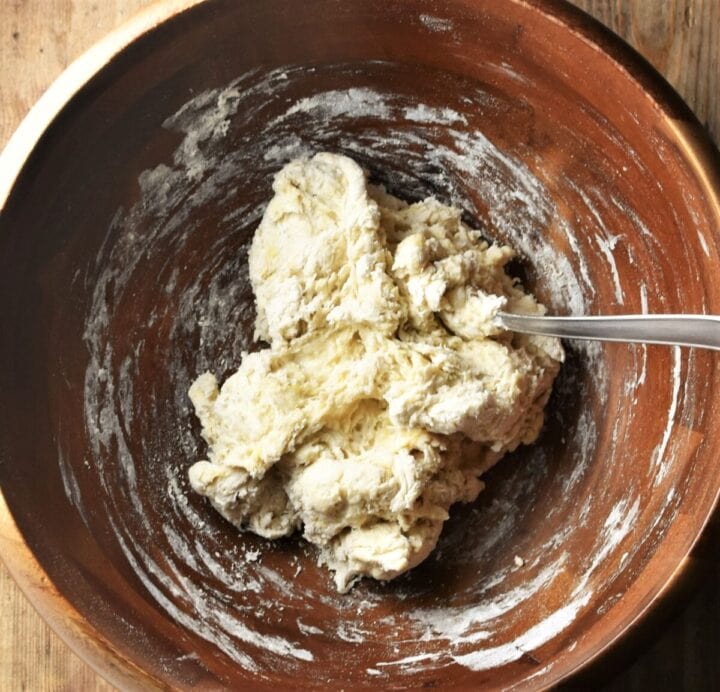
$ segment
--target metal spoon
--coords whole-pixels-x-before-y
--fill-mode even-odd
[[[524,333],[576,339],[686,346],[720,350],[720,316],[708,315],[643,315],[558,317],[550,316],[522,315],[498,312],[495,318],[497,324],[508,330]]]

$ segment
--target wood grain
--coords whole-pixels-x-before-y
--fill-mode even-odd
[[[5,692],[15,692],[19,690],[30,690],[40,692],[74,692],[107,691],[115,689],[105,682],[89,667],[70,650],[38,616],[12,580],[4,566],[0,570],[0,611],[2,615],[0,622],[0,691]]]
[[[23,117],[43,92],[65,67],[94,43],[141,8],[150,4],[150,0],[0,0],[0,147],[4,145]],[[40,618],[12,580],[4,566],[0,565],[0,692],[16,692],[21,689],[36,692],[106,692],[115,689],[104,681],[66,646]]]
[[[705,125],[716,142],[720,141],[720,25],[720,0],[574,0],[574,4],[590,13],[631,44],[661,72],[693,109],[700,121]]]
[[[18,123],[48,85],[79,54],[142,7],[150,4],[150,0],[0,0],[0,146],[4,145]],[[667,78],[694,110],[717,143],[720,139],[720,0],[575,0],[574,4],[589,12],[633,45]],[[704,557],[708,579],[685,610],[662,630],[662,635],[637,661],[604,688],[610,690],[680,689],[689,690],[713,689],[720,680],[720,656],[716,655],[720,636],[720,596],[715,588],[720,578],[720,561],[710,549]],[[0,567],[0,692],[22,690],[84,692],[113,689],[77,658],[34,612],[1,564]],[[720,532],[715,528],[707,541],[716,544]]]

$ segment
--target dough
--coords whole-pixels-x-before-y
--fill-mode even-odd
[[[190,467],[190,484],[234,525],[271,539],[299,531],[320,550],[320,561],[334,571],[337,589],[346,591],[359,576],[390,579],[420,563],[433,550],[452,503],[473,501],[484,486],[479,477],[505,453],[535,440],[543,423],[543,411],[564,354],[558,340],[505,333],[492,323],[496,310],[542,314],[545,309],[503,271],[514,252],[508,247],[488,244],[460,220],[460,212],[431,198],[410,205],[367,183],[363,170],[349,158],[324,152],[308,160],[293,160],[275,177],[273,197],[256,232],[249,255],[250,276],[257,303],[256,337],[269,343],[269,348],[244,355],[239,369],[219,388],[215,376],[205,372],[189,390],[208,445],[208,458]]]

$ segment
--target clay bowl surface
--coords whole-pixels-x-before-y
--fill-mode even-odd
[[[493,470],[477,503],[454,510],[434,557],[393,584],[364,583],[340,597],[306,545],[295,539],[273,543],[238,533],[189,490],[185,470],[205,452],[186,393],[191,380],[208,368],[224,379],[252,348],[253,300],[247,277],[247,248],[270,192],[272,175],[291,157],[322,150],[350,153],[394,193],[413,200],[431,194],[460,206],[488,237],[512,243],[523,255],[515,270],[555,313],[720,312],[718,162],[689,112],[643,61],[582,14],[559,4],[457,0],[447,3],[316,0],[290,12],[284,1],[173,3],[154,9],[84,63],[53,92],[57,118],[38,112],[2,158],[2,184],[11,187],[0,221],[0,297],[4,328],[0,346],[0,466],[3,558],[40,610],[80,653],[117,684],[187,688],[370,687],[540,687],[555,683],[597,656],[633,624],[673,580],[712,510],[720,483],[717,459],[720,398],[717,358],[709,352],[626,345],[570,345],[539,444],[519,450]]]

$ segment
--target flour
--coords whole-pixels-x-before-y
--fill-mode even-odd
[[[590,594],[586,593],[583,597],[579,598],[558,610],[517,638],[512,643],[459,655],[453,655],[452,658],[455,662],[477,671],[485,670],[498,667],[519,659],[526,653],[532,651],[561,633],[576,617],[581,608],[587,604],[590,599]]]
[[[419,17],[421,23],[427,28],[432,31],[441,33],[445,32],[449,32],[454,29],[452,20],[438,17],[426,14],[420,14]]]
[[[674,346],[672,352],[673,363],[672,376],[672,396],[670,406],[667,417],[667,423],[663,433],[662,440],[654,452],[654,464],[657,470],[654,483],[656,485],[660,483],[668,472],[669,464],[666,458],[666,453],[670,442],[678,406],[680,394],[680,389],[682,381],[682,352],[680,346]]]
[[[298,618],[297,623],[298,628],[302,634],[306,635],[320,635],[324,634],[323,630],[317,627],[304,623]]]
[[[600,538],[599,544],[595,546],[592,552],[593,558],[585,575],[591,575],[617,547],[632,529],[639,512],[639,497],[631,504],[625,498],[614,505],[604,524],[603,533]],[[581,586],[575,589],[576,594],[581,592],[583,587],[581,581]]]
[[[711,257],[709,246],[704,234],[700,231],[697,232],[698,239],[701,245],[703,251],[707,258]]]
[[[464,116],[449,108],[434,109],[422,104],[405,108],[403,112],[406,119],[411,121],[420,122],[424,124],[435,124],[450,125],[458,123],[463,124],[467,124],[467,120]]]

